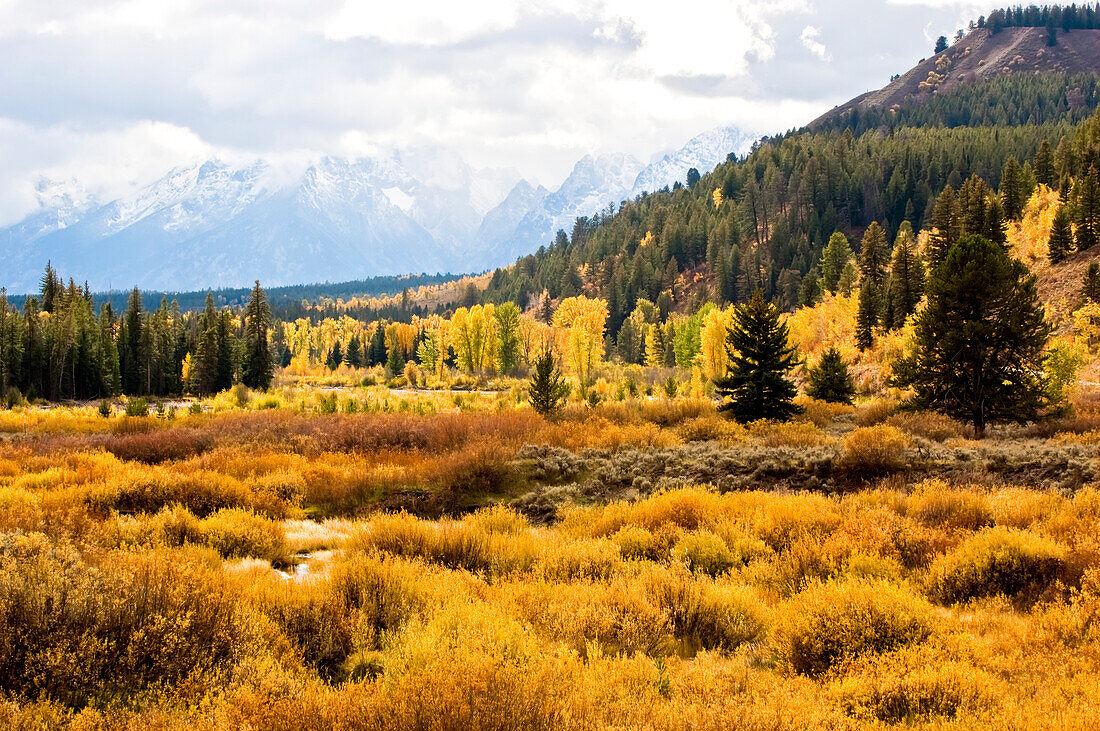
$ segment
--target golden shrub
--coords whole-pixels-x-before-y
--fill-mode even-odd
[[[749,424],[748,429],[750,436],[760,441],[766,447],[777,447],[805,448],[823,445],[829,441],[828,436],[812,423],[807,421],[784,422],[760,421]]]
[[[898,406],[898,402],[892,399],[886,398],[874,400],[856,409],[856,423],[861,427],[873,426],[882,423],[892,416],[897,410]]]
[[[743,426],[732,420],[724,418],[716,414],[687,419],[677,427],[677,433],[684,442],[707,441],[715,441],[725,444],[734,444],[744,441],[747,432]]]
[[[997,682],[993,676],[966,663],[939,658],[918,650],[902,650],[871,664],[864,672],[846,677],[836,685],[834,692],[849,714],[866,721],[881,721],[889,724],[925,722],[937,719],[954,719],[963,713],[976,714],[988,706]]]
[[[897,427],[882,425],[858,428],[845,438],[843,449],[839,463],[842,468],[855,474],[876,475],[904,468],[907,463],[907,451],[910,445],[908,437]]]
[[[677,543],[672,552],[673,559],[682,563],[691,571],[716,576],[727,571],[735,565],[736,558],[722,538],[706,529],[684,534]]]
[[[289,557],[283,526],[247,510],[236,508],[226,508],[216,512],[201,522],[201,531],[203,535],[203,542],[225,557],[251,557],[268,559],[274,563],[284,563]]]
[[[943,556],[932,566],[929,578],[929,594],[941,603],[955,603],[974,598],[1001,595],[1033,601],[1052,583],[1062,577],[1066,566],[1066,551],[1065,547],[1045,537],[1021,530],[995,527],[978,532],[967,538],[953,551]]]
[[[938,480],[926,480],[919,485],[907,501],[907,512],[926,525],[948,529],[965,530],[976,530],[992,523],[993,515],[988,496],[977,490],[953,488]]]
[[[848,661],[864,655],[883,653],[925,641],[933,630],[932,609],[924,600],[900,587],[886,582],[849,581],[841,583],[828,583],[810,587],[792,599],[782,609],[771,634],[771,645],[782,663],[797,673],[818,676]]]
[[[945,415],[928,411],[921,412],[908,412],[895,414],[886,419],[886,424],[895,427],[908,434],[939,442],[943,442],[952,438],[963,438],[968,432],[964,425]]]

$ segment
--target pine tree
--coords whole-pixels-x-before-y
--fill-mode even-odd
[[[271,322],[271,312],[266,295],[257,280],[252,291],[251,297],[244,313],[246,323],[245,338],[246,355],[241,381],[251,389],[267,390],[273,378],[273,365],[268,333]]]
[[[385,331],[381,322],[377,322],[373,335],[372,335],[369,352],[368,365],[372,367],[378,365],[384,365],[387,360],[387,348],[385,340]]]
[[[891,328],[899,328],[904,326],[906,319],[914,312],[924,293],[925,271],[910,224],[906,220],[899,229],[893,251],[889,284],[889,307],[892,320],[887,324]]]
[[[234,383],[234,377],[236,370],[236,364],[234,354],[234,338],[232,330],[232,314],[226,310],[219,313],[216,319],[217,351],[217,370],[218,376],[217,391],[222,391],[231,388]]]
[[[937,197],[933,210],[931,224],[931,229],[928,239],[928,250],[927,255],[930,267],[934,267],[946,257],[947,253],[958,239],[960,231],[960,224],[957,204],[954,189],[948,184]]]
[[[342,351],[340,342],[337,339],[329,351],[326,361],[326,365],[330,370],[334,371],[340,366],[343,361]]]
[[[896,363],[893,385],[914,388],[913,406],[930,408],[972,424],[980,437],[989,424],[1008,421],[1023,423],[1036,419],[1047,404],[1043,367],[1044,350],[1051,331],[1038,298],[1035,276],[1020,262],[1009,257],[1003,247],[983,237],[970,235],[961,239],[941,265],[935,269],[927,285],[928,305],[916,318],[916,351]]]
[[[838,348],[832,346],[824,351],[817,365],[811,368],[808,373],[809,383],[807,389],[807,395],[818,400],[834,403],[851,404],[855,391],[855,385],[847,365]]]
[[[146,378],[143,367],[144,359],[142,349],[144,323],[142,298],[139,290],[135,287],[130,293],[124,318],[125,324],[125,337],[121,345],[120,362],[124,393],[135,395],[146,392],[145,385]]]
[[[1083,282],[1082,293],[1087,300],[1096,303],[1100,303],[1100,264],[1096,261],[1092,261],[1089,265]]]
[[[878,303],[880,298],[874,285],[867,281],[863,281],[860,286],[858,298],[856,321],[856,343],[861,350],[867,350],[874,344],[874,330],[879,326],[881,309]]]
[[[821,266],[822,270],[822,285],[825,290],[831,293],[837,292],[845,267],[853,257],[847,238],[843,233],[837,231],[832,234],[822,254]]]
[[[803,279],[801,285],[799,292],[799,306],[813,306],[821,297],[822,292],[821,283],[821,277],[818,269],[814,266]]]
[[[1052,151],[1048,140],[1043,140],[1040,145],[1033,162],[1033,169],[1037,182],[1048,186],[1052,186],[1056,184]]]
[[[886,268],[889,256],[887,249],[885,233],[877,222],[872,222],[866,231],[861,243],[861,251],[859,257],[860,283],[857,322],[857,341],[861,349],[867,349],[873,344],[874,330],[880,327],[885,309],[887,289],[886,284]]]
[[[1056,264],[1064,260],[1068,254],[1072,251],[1074,244],[1069,211],[1067,206],[1061,205],[1054,217],[1052,224],[1048,245],[1048,258],[1052,264]]]
[[[982,236],[996,243],[1006,245],[1007,239],[1004,227],[1005,215],[1000,197],[995,194],[984,180],[975,174],[970,177],[960,189],[957,197],[958,209],[961,216],[960,235],[972,234]]]
[[[1100,239],[1100,184],[1096,168],[1090,167],[1088,173],[1076,179],[1073,185],[1074,198],[1076,203],[1075,208],[1077,213],[1075,222],[1075,241],[1078,252],[1092,248]]]
[[[41,282],[40,292],[42,296],[42,311],[50,313],[53,313],[59,299],[63,293],[63,287],[62,280],[52,266],[52,262],[48,261]]]
[[[802,411],[793,401],[797,391],[788,374],[797,364],[796,350],[788,344],[788,327],[781,321],[779,310],[765,300],[761,291],[757,290],[749,302],[738,306],[735,310],[732,324],[727,334],[726,348],[729,365],[726,376],[715,381],[716,390],[723,400],[720,410],[730,412],[738,422],[747,422],[766,418],[784,420]]]
[[[189,386],[191,391],[197,395],[208,395],[217,392],[218,372],[218,352],[217,329],[216,320],[201,331],[195,353],[192,361]]]
[[[386,361],[386,368],[393,374],[399,374],[404,368],[406,362],[403,350],[398,343],[393,342],[388,349]]]
[[[562,399],[567,395],[569,388],[556,364],[552,353],[547,349],[535,362],[535,370],[529,385],[529,396],[534,410],[540,415],[549,416],[560,408]]]
[[[1005,215],[1009,219],[1018,221],[1031,191],[1026,190],[1026,185],[1021,167],[1015,156],[1010,156],[1006,161],[1002,169],[1000,195]]]
[[[361,339],[357,333],[350,340],[347,346],[344,356],[344,361],[350,368],[359,368],[363,366],[363,352]]]
[[[23,326],[22,319],[17,311],[9,306],[5,291],[0,288],[0,397],[6,396],[9,389],[15,387],[21,380],[23,353]]]

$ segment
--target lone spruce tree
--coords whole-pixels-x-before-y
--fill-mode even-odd
[[[847,365],[838,349],[834,345],[824,351],[817,365],[809,370],[809,382],[806,395],[818,400],[834,403],[851,404],[855,393],[855,385]]]
[[[556,364],[552,353],[548,349],[535,361],[535,371],[532,377],[529,388],[530,399],[533,407],[538,414],[545,416],[551,415],[560,408],[562,399],[567,395],[569,388]]]
[[[1074,245],[1073,235],[1071,227],[1071,219],[1067,206],[1061,205],[1053,219],[1048,245],[1048,258],[1052,264],[1056,264],[1064,260],[1072,250]]]
[[[251,389],[267,390],[273,378],[273,362],[267,333],[271,324],[271,312],[265,293],[257,280],[251,294],[251,298],[245,310],[246,325],[245,329],[246,347],[245,361],[241,381]]]
[[[761,291],[757,290],[751,299],[735,309],[732,325],[727,332],[726,348],[729,364],[726,376],[716,381],[716,391],[724,399],[718,410],[729,412],[738,422],[748,422],[760,419],[772,419],[785,420],[803,410],[792,402],[797,391],[788,374],[798,363],[796,350],[788,344],[788,329],[775,306],[765,301]]]
[[[983,436],[988,425],[999,422],[1025,423],[1036,419],[1047,405],[1043,367],[1044,350],[1051,330],[1037,295],[1036,279],[1022,263],[1010,257],[1002,246],[978,235],[967,235],[951,248],[945,260],[934,269],[927,288],[928,305],[917,315],[914,352],[896,363],[893,385],[914,388],[913,406],[932,409],[972,424],[978,436]]]

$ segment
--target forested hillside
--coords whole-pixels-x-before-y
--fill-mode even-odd
[[[945,197],[941,214],[966,231],[985,233],[1004,241],[1004,222],[1019,219],[1031,193],[1042,183],[1067,199],[1066,215],[1086,218],[1095,181],[1095,122],[1085,123],[1097,107],[1097,73],[1031,70],[1027,73],[1007,73],[984,79],[967,79],[902,106],[851,110],[821,119],[811,127],[761,141],[744,160],[732,158],[690,186],[656,192],[621,204],[612,214],[578,222],[569,235],[561,231],[553,244],[495,274],[485,296],[494,303],[510,300],[529,306],[582,293],[608,300],[610,342],[641,300],[656,303],[662,319],[671,311],[689,314],[708,301],[719,304],[744,301],[757,289],[787,310],[816,301],[823,290],[854,289],[859,240],[874,221],[881,225],[888,250],[901,230],[917,232],[934,229],[937,198]],[[972,39],[993,35],[989,23],[1024,25],[1028,17],[1045,25],[1051,15],[1018,16],[1014,10],[997,12],[943,55],[961,52]],[[1071,33],[1096,35],[1090,9]],[[832,260],[824,256],[828,242],[839,233],[846,239]],[[952,216],[949,209],[956,204],[966,209]]]

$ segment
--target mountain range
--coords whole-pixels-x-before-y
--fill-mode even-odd
[[[173,290],[244,286],[257,279],[270,286],[310,282],[337,281],[411,272],[478,271],[508,263],[552,241],[557,229],[570,229],[577,217],[590,216],[644,192],[683,182],[690,167],[706,172],[733,153],[745,153],[755,138],[732,127],[720,127],[696,136],[681,148],[645,164],[630,155],[585,155],[554,191],[531,182],[510,169],[474,169],[453,152],[435,148],[395,151],[368,159],[323,158],[291,171],[260,159],[240,165],[216,159],[177,169],[131,194],[105,203],[83,192],[78,182],[41,181],[37,189],[39,208],[21,222],[0,230],[0,254],[6,265],[0,273],[0,285],[12,292],[33,291],[47,259],[61,272],[86,278],[94,289],[140,287]]]

